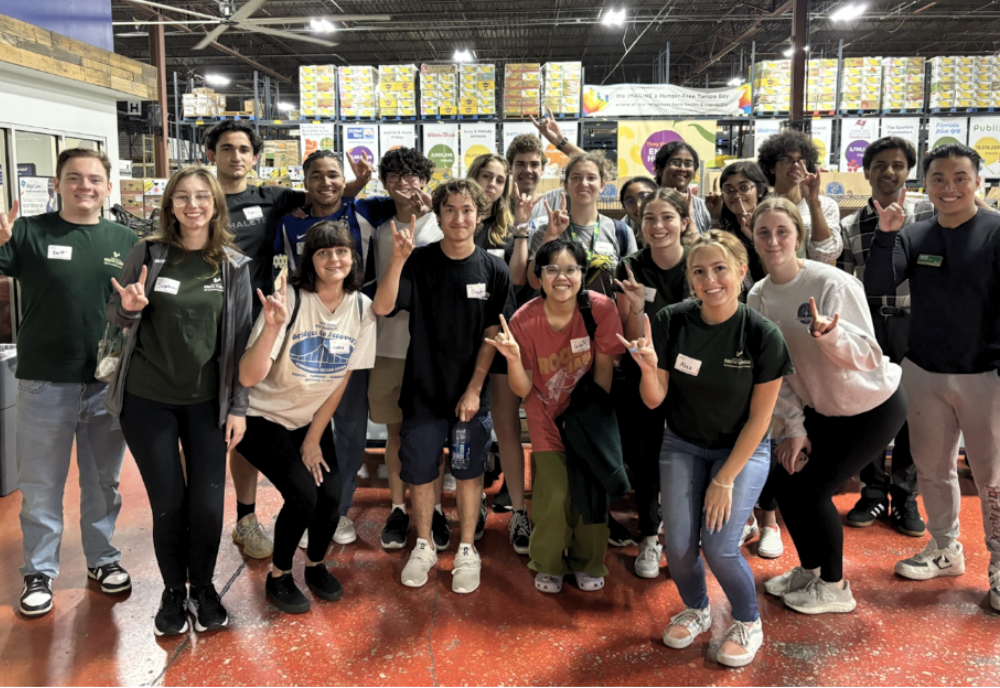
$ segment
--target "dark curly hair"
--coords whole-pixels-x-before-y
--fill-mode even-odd
[[[292,286],[316,293],[318,277],[313,262],[313,255],[320,250],[333,247],[348,247],[352,252],[353,260],[351,270],[343,284],[344,290],[349,293],[360,290],[363,285],[363,275],[360,255],[347,223],[343,221],[322,221],[312,226],[305,236],[302,256],[298,267],[291,276],[289,281]]]
[[[435,214],[440,218],[441,208],[450,196],[457,194],[466,196],[473,201],[477,208],[477,214],[480,219],[484,219],[489,211],[489,205],[485,194],[481,188],[474,180],[463,178],[451,180],[444,184],[439,185],[432,194],[432,207]]]
[[[672,158],[677,151],[682,150],[689,152],[693,159],[695,169],[697,170],[700,165],[699,156],[693,147],[683,141],[674,141],[663,146],[658,150],[654,160],[654,165],[655,177],[659,185],[661,178],[670,158]]]
[[[815,174],[819,158],[819,151],[809,136],[802,132],[789,129],[785,129],[765,140],[760,149],[758,157],[758,163],[768,183],[773,186],[776,180],[775,173],[776,164],[781,157],[797,152],[805,159],[808,172]]]
[[[434,163],[415,149],[402,147],[386,152],[381,158],[378,168],[379,179],[384,185],[389,174],[397,174],[401,176],[408,174],[415,174],[425,182],[431,178],[434,168]]]
[[[222,134],[230,132],[237,132],[245,134],[248,138],[253,149],[254,156],[259,156],[263,148],[263,141],[247,120],[225,120],[210,129],[206,134],[206,148],[211,151],[215,152],[217,144]]]

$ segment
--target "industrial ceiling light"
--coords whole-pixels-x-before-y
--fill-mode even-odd
[[[230,80],[229,78],[218,74],[206,74],[204,78],[205,82],[213,86],[225,86],[229,84]]]
[[[279,102],[277,105],[277,109],[282,112],[288,112],[294,109],[294,104],[287,102]]]
[[[623,25],[625,18],[626,10],[623,8],[618,10],[610,9],[603,12],[601,19],[602,23],[609,26],[619,26]]]
[[[453,56],[453,61],[458,63],[467,62],[471,62],[473,58],[471,51],[467,50],[456,50]]]
[[[782,53],[784,57],[789,58],[794,54],[794,46],[790,46]],[[805,46],[803,50],[805,53],[809,53],[809,46]]]
[[[743,85],[743,79],[735,77],[728,81],[728,85],[731,87],[737,87]]]
[[[850,21],[856,19],[862,15],[867,8],[866,3],[850,3],[840,7],[829,15],[830,19],[835,22],[846,21]]]
[[[332,33],[336,28],[333,23],[325,19],[314,19],[316,18],[310,20],[310,30],[317,33]]]

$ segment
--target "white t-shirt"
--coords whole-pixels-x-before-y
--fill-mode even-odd
[[[272,366],[266,378],[250,389],[248,415],[263,417],[290,430],[299,429],[311,423],[315,413],[342,383],[348,371],[372,368],[375,358],[376,321],[370,298],[358,292],[347,294],[332,314],[314,292],[299,291],[302,301],[291,330],[283,326],[271,352]],[[248,343],[248,347],[256,341],[265,326],[262,312],[255,324]],[[295,296],[293,289],[288,289],[287,306],[289,319],[294,309]]]

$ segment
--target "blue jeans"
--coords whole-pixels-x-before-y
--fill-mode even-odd
[[[120,560],[121,552],[110,543],[121,506],[121,498],[118,488],[125,447],[123,435],[117,421],[108,414],[103,405],[106,383],[55,383],[35,380],[19,380],[16,407],[16,457],[18,473],[18,487],[22,494],[20,520],[23,536],[24,566],[20,569],[22,576],[39,573],[54,579],[59,575],[59,554],[63,529],[63,499],[73,444],[76,440],[81,495],[80,520],[83,547],[88,568],[101,566]]]
[[[345,517],[352,505],[357,480],[356,475],[364,458],[366,445],[368,422],[368,389],[369,369],[352,371],[342,398],[333,417],[334,444],[342,487],[339,514]]]
[[[731,603],[733,618],[744,623],[759,619],[753,575],[738,547],[743,528],[766,481],[770,467],[770,443],[768,437],[762,441],[735,480],[730,518],[720,531],[713,533],[703,527],[705,493],[713,477],[717,474],[729,457],[731,449],[709,450],[682,440],[666,427],[660,457],[660,472],[665,551],[670,573],[686,606],[702,610],[709,605],[703,564],[699,555],[699,541],[706,560]]]

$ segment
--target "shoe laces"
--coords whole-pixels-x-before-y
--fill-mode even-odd
[[[668,625],[682,627],[690,630],[695,627],[700,627],[705,610],[701,610],[692,608],[688,608],[673,617],[672,617]]]
[[[255,545],[263,543],[266,539],[263,529],[259,521],[256,521],[243,527],[243,531],[240,535],[245,547]]]
[[[39,573],[31,574],[25,577],[25,583],[26,593],[29,594],[41,592],[51,592],[49,579],[46,575]]]
[[[921,520],[920,512],[915,499],[905,499],[901,507],[898,512],[905,518],[914,518]]]
[[[531,524],[525,513],[520,512],[516,512],[512,518],[512,526],[513,536],[517,538],[521,537],[530,538],[531,532]]]
[[[754,622],[746,623],[735,620],[729,628],[722,642],[729,641],[734,643],[745,649],[750,646],[750,637]]]
[[[639,561],[658,561],[661,553],[658,546],[644,544],[640,546],[638,558]]]
[[[482,568],[481,559],[473,548],[469,548],[463,547],[455,558],[453,571],[466,570],[474,570]]]

